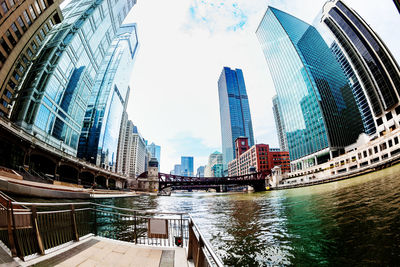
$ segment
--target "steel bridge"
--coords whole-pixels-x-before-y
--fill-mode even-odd
[[[265,191],[266,183],[266,173],[261,172],[237,176],[219,177],[191,177],[176,175],[161,173],[158,174],[159,180],[159,192],[169,187],[190,189],[207,188],[216,188],[222,186],[252,186],[255,191]]]

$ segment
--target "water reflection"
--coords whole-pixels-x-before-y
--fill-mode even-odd
[[[191,214],[227,266],[236,266],[299,265],[303,266],[322,265],[354,265],[358,266],[373,265],[385,265],[394,266],[400,263],[400,165],[394,167],[375,173],[339,182],[305,188],[250,194],[188,193],[176,193],[169,197],[161,197],[143,196],[131,198],[120,198],[96,201],[104,204],[139,209],[153,209],[158,211],[187,212]]]

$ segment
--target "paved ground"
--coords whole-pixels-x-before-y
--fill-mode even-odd
[[[172,267],[176,266],[183,267],[187,267],[186,254],[185,249],[181,248],[162,248],[138,246],[133,244],[101,238],[94,237],[88,241],[64,252],[54,256],[49,259],[40,262],[33,265],[38,267],[47,266],[57,266],[61,267],[80,266],[120,266],[155,267]]]
[[[4,249],[0,247],[0,266],[17,266],[17,264],[13,261],[12,257],[3,250]]]

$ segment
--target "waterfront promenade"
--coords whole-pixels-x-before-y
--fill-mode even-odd
[[[183,248],[167,248],[144,246],[137,245],[127,242],[118,241],[100,237],[91,236],[82,241],[72,244],[54,252],[25,262],[18,259],[12,262],[9,261],[8,264],[14,264],[14,266],[39,266],[37,267],[52,266],[68,267],[77,266],[84,267],[95,266],[129,266],[140,267],[144,266],[149,267],[183,267],[188,266],[188,262],[186,258],[186,250]]]

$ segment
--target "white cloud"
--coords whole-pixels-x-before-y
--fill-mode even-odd
[[[275,90],[263,55],[255,35],[255,31],[268,5],[281,9],[311,23],[326,1],[319,0],[290,0],[285,1],[275,0],[268,1],[260,0],[215,1],[209,0],[172,0],[168,1],[158,0],[139,0],[129,16],[129,22],[137,22],[140,47],[132,76],[132,90],[128,112],[131,118],[145,138],[162,146],[161,167],[163,172],[169,172],[175,163],[180,163],[180,155],[195,156],[195,168],[206,163],[208,154],[220,149],[221,141],[217,82],[223,66],[242,68],[247,88],[256,141],[278,146],[271,106],[271,100]],[[346,2],[358,11],[376,30],[398,59],[400,58],[400,42],[389,25],[400,25],[399,21],[400,17],[391,1],[353,0]],[[197,12],[192,15],[191,8]],[[192,140],[193,144],[186,142]]]

